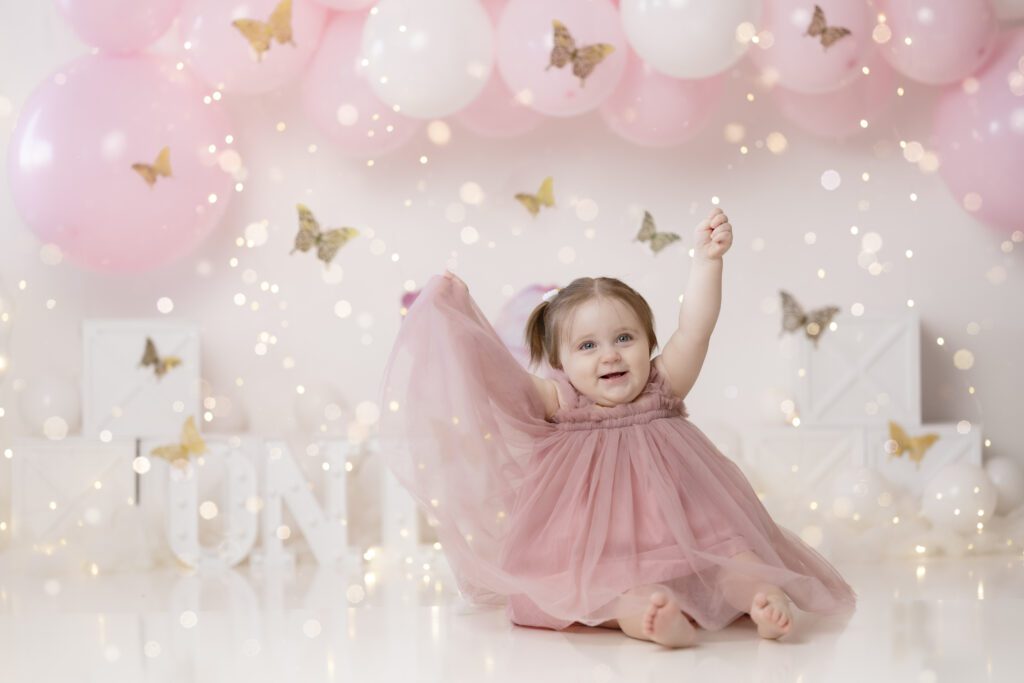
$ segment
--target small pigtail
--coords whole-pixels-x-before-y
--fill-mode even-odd
[[[525,341],[530,353],[530,365],[536,365],[545,358],[544,341],[546,332],[545,319],[545,314],[551,304],[545,299],[533,309],[528,319],[525,330]]]

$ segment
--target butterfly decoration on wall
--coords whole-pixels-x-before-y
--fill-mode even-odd
[[[541,206],[554,207],[553,182],[553,178],[549,176],[545,178],[536,194],[522,193],[518,193],[513,196],[524,205],[531,215],[535,216],[539,213]]]
[[[263,54],[270,49],[272,41],[275,40],[280,44],[288,43],[295,46],[292,34],[291,0],[281,0],[266,21],[247,18],[233,20],[232,24],[245,38],[256,53],[257,61],[262,61]]]
[[[154,448],[151,452],[153,456],[167,460],[171,464],[182,468],[186,467],[191,456],[203,454],[207,451],[206,445],[197,428],[193,417],[189,415],[183,426],[179,443],[165,445]]]
[[[169,147],[165,146],[161,150],[155,160],[152,164],[140,163],[136,163],[132,164],[131,168],[138,173],[151,188],[155,184],[159,176],[170,177],[172,173],[169,156]]]
[[[929,448],[940,439],[940,434],[929,433],[918,436],[909,436],[901,426],[893,421],[889,421],[889,433],[890,439],[886,444],[886,450],[891,458],[900,457],[904,454],[920,468],[920,464]]]
[[[828,327],[834,316],[841,310],[835,306],[829,306],[805,312],[792,295],[785,291],[780,290],[782,301],[783,315],[781,337],[783,332],[792,332],[803,329],[807,338],[812,340],[817,348],[819,338]]]
[[[143,356],[140,363],[140,367],[145,367],[152,366],[156,377],[160,379],[171,369],[182,363],[181,357],[171,356],[160,357],[157,351],[155,344],[151,338],[147,336]]]
[[[571,62],[573,74],[579,78],[581,87],[585,86],[585,81],[601,61],[615,50],[613,45],[605,43],[598,43],[577,48],[575,41],[566,26],[558,20],[553,20],[554,36],[554,45],[551,52],[549,65],[544,70],[549,70],[553,66],[557,68],[562,68]]]
[[[852,34],[849,29],[842,27],[828,25],[826,19],[824,12],[820,6],[815,5],[812,19],[805,34],[803,35],[815,38],[819,38],[821,44],[826,50],[833,44],[842,38]]]
[[[320,225],[309,208],[302,204],[298,204],[299,230],[295,238],[294,248],[289,254],[293,254],[296,250],[304,252],[308,251],[315,246],[317,250],[317,257],[327,265],[331,262],[339,249],[353,238],[360,234],[356,228],[344,227],[321,231]]]
[[[658,232],[653,217],[649,211],[645,211],[641,227],[634,241],[647,242],[654,254],[656,254],[670,244],[680,239],[680,235],[672,232]]]

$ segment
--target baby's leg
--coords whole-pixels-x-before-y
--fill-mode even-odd
[[[778,638],[789,632],[792,624],[792,617],[787,596],[779,587],[752,579],[737,572],[725,570],[721,582],[726,601],[734,607],[749,614],[758,627],[759,636],[772,639]],[[732,557],[743,561],[761,564],[762,560],[754,552],[744,551]]]
[[[619,628],[628,636],[636,639],[652,641],[670,648],[688,647],[696,642],[696,631],[674,600],[663,590],[638,588],[631,590],[629,595],[650,599],[650,605],[642,612],[623,616],[599,624],[604,628]]]

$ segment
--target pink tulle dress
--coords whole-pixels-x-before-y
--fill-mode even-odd
[[[778,585],[799,609],[824,614],[852,614],[856,594],[829,562],[792,532],[775,524],[742,473],[689,419],[682,400],[670,392],[664,376],[652,365],[648,385],[632,403],[606,408],[576,391],[563,373],[555,372],[561,408],[548,420],[530,375],[509,351],[463,287],[438,275],[431,279],[404,319],[385,371],[381,392],[381,453],[390,468],[428,514],[463,595],[476,604],[503,605],[515,624],[560,629],[576,623],[593,626],[649,606],[648,587],[666,589],[692,620],[705,629],[721,629],[746,611],[727,600],[726,586]],[[757,563],[733,556],[744,551],[754,552]]]

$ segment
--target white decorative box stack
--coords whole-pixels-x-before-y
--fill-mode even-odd
[[[83,324],[83,364],[82,381],[83,435],[88,438],[145,437],[172,438],[178,435],[186,418],[191,415],[199,424],[200,397],[200,334],[197,325],[157,319],[128,319],[124,320],[86,320]],[[152,342],[155,359],[149,365],[143,365],[148,340]]]
[[[837,316],[833,328],[823,331],[816,344],[800,330],[783,338],[780,349],[787,378],[785,384],[795,405],[790,425],[757,429],[745,434],[744,454],[747,461],[758,473],[758,486],[771,494],[783,496],[826,490],[831,478],[839,471],[866,466],[908,493],[919,496],[928,481],[941,466],[957,461],[981,465],[981,424],[959,426],[955,423],[921,424],[920,339],[918,314],[912,312],[896,316]],[[890,421],[912,438],[927,434],[939,435],[918,461],[911,458],[909,451],[900,453],[890,435]]]
[[[324,439],[305,444],[306,454],[322,458],[315,472],[322,489],[323,503],[313,493],[315,485],[300,468],[286,440],[245,434],[201,434],[199,327],[162,320],[87,320],[83,325],[83,434],[56,441],[38,438],[18,438],[13,449],[12,542],[36,568],[81,569],[92,573],[147,568],[177,559],[188,567],[220,571],[252,556],[262,572],[292,568],[296,554],[283,546],[293,524],[320,565],[360,565],[363,553],[349,544],[348,477],[361,448],[345,439]],[[206,512],[221,522],[216,546],[200,544],[200,499],[213,502]],[[205,470],[204,489],[201,493],[199,479]],[[219,493],[208,485],[220,483]]]

